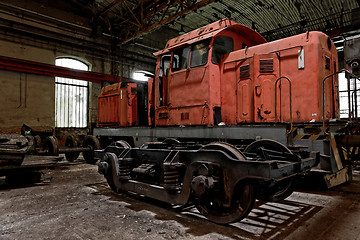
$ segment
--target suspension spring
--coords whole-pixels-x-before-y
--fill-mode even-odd
[[[131,164],[132,166],[133,159],[131,158],[124,158],[119,161],[119,179],[122,180],[127,180],[131,179],[130,172],[131,174],[132,169]]]
[[[164,188],[169,191],[172,191],[177,192],[181,190],[181,184],[180,177],[181,173],[180,170],[180,166],[176,165],[165,165],[164,163]]]

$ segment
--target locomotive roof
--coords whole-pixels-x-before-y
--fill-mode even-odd
[[[218,21],[190,32],[169,40],[163,50],[154,53],[155,56],[157,56],[170,51],[179,47],[192,44],[192,43],[196,42],[215,36],[223,31],[228,30],[238,33],[251,42],[255,45],[265,43],[266,41],[261,35],[252,29],[244,25],[240,24],[228,19],[223,19]]]

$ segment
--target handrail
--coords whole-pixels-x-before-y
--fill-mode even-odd
[[[282,76],[278,78],[277,79],[275,82],[275,124],[277,121],[277,87],[276,87],[279,80],[281,80],[283,78],[287,79],[289,83],[289,91],[290,109],[290,129],[291,130],[287,131],[287,135],[291,134],[294,130],[293,128],[292,113],[292,100],[291,85],[291,81],[288,77],[284,76]]]
[[[355,82],[360,78],[356,76],[346,69],[342,69],[325,77],[322,82],[322,112],[323,130],[324,134],[328,135],[330,134],[326,131],[325,124],[325,85],[325,81],[329,78],[335,75],[340,73],[345,72],[350,75],[356,79]],[[350,93],[350,83],[349,78],[347,78],[348,82],[348,95],[349,113],[349,118],[350,122],[352,120],[351,115],[351,106],[349,105],[352,105]],[[356,113],[357,111],[357,107],[356,105],[355,108]],[[355,88],[355,92],[357,91]],[[355,104],[357,105],[357,103]]]

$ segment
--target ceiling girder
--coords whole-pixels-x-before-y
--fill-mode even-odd
[[[158,5],[156,9],[158,11],[153,10],[151,15],[147,14],[144,18],[143,24],[137,29],[129,29],[124,37],[120,36],[121,42],[123,44],[133,39],[150,32],[155,30],[183,16],[188,13],[206,5],[214,1],[215,0],[202,0],[197,2],[193,0],[185,1],[179,1],[181,2],[177,1],[167,1],[167,5],[162,1],[156,1],[158,2],[162,2],[162,4]],[[176,12],[173,14],[169,13],[169,10],[172,6]],[[155,14],[159,14],[160,17],[156,19],[154,17]]]
[[[99,17],[106,13],[119,3],[121,0],[114,0],[114,1],[105,7],[104,8],[101,12],[98,13],[98,15]]]

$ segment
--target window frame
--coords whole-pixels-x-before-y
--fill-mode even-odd
[[[212,63],[218,65],[220,64],[221,55],[229,53],[234,51],[234,41],[233,37],[222,35],[220,36],[218,36],[214,37],[212,45],[212,49],[211,58]],[[232,51],[221,54],[220,53],[220,58],[218,63],[216,63],[213,61],[214,51],[215,47],[214,49],[216,39],[218,39],[219,38],[228,38],[232,40]]]
[[[90,94],[90,85],[88,81],[84,81],[70,78],[56,77],[54,82],[55,86],[55,128],[87,128],[89,125],[89,116]],[[82,66],[78,68],[72,68],[77,69],[88,71],[91,69],[91,64],[90,64],[84,60],[75,57],[67,56],[56,57],[55,66],[66,67],[71,68],[70,63],[69,65],[56,62],[59,60],[66,60],[66,59],[78,62]],[[72,115],[75,114],[75,117]]]
[[[183,47],[175,50],[171,52],[171,56],[172,56],[170,65],[172,66],[170,68],[172,73],[179,72],[186,70],[190,68],[191,48],[191,45],[187,45]],[[189,52],[187,54],[187,58],[186,67],[184,68],[180,68],[180,59],[181,59],[180,54],[175,54],[178,52],[181,50],[182,50],[182,54],[185,49],[189,49]],[[174,68],[174,59],[177,59],[179,67],[179,68]]]
[[[195,43],[191,45],[191,47],[189,66],[191,68],[195,68],[207,65],[209,61],[210,46],[211,42],[211,38],[207,38],[209,39],[205,39],[201,41]],[[206,43],[207,41],[207,45],[204,46],[207,47],[206,56],[207,54],[206,58],[206,62],[205,62],[202,64],[194,66],[192,66],[192,62],[193,56],[194,51],[193,50],[194,46],[198,45],[202,43]]]

